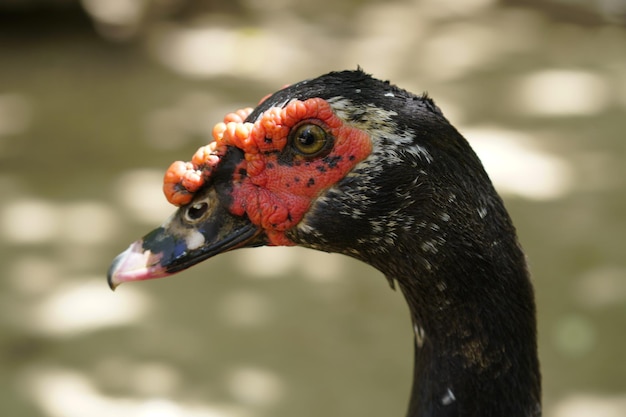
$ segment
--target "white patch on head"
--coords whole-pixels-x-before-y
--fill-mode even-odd
[[[392,116],[397,116],[398,113],[394,111],[382,109],[372,104],[356,106],[352,101],[341,96],[337,97],[334,97],[327,100],[336,114],[345,121],[351,120],[351,115],[354,114],[355,109],[363,110],[368,116],[366,120],[360,123],[354,121],[350,122],[357,127],[362,129],[366,129],[370,126],[372,122],[376,122],[379,129],[385,129],[390,130],[394,127],[394,123],[381,123],[391,121]]]
[[[421,327],[416,323],[414,323],[414,330],[416,341],[417,347],[421,348],[423,346],[425,337],[426,336],[424,331],[422,327]]]
[[[483,207],[482,207],[477,210],[477,211],[481,219],[484,219],[487,215],[487,208]]]
[[[431,271],[432,270],[432,266],[430,262],[424,259],[425,260],[422,260],[424,266],[427,271]]]
[[[456,399],[456,398],[454,394],[450,388],[448,388],[446,392],[442,397],[440,401],[442,405],[447,406],[453,403]]]
[[[355,89],[355,91],[357,94],[361,93],[361,89]]]
[[[372,220],[371,219],[370,224],[372,227],[372,231],[376,234],[382,234],[382,231],[383,233],[385,227],[385,223],[381,221]]]
[[[200,248],[205,242],[205,238],[203,234],[196,230],[192,230],[185,238],[186,245],[188,249],[193,250]]]
[[[438,250],[437,246],[438,242],[434,240],[428,240],[424,242],[423,242],[421,246],[422,251],[425,252],[430,252],[434,254],[435,254],[439,251]]]
[[[315,229],[305,222],[303,221],[302,221],[297,225],[297,229],[303,233],[308,234],[312,233]]]
[[[321,237],[321,233],[316,229],[309,225],[306,221],[306,215],[304,219],[298,223],[297,228],[300,232],[304,234],[308,234],[316,237],[319,238]]]
[[[344,211],[340,211],[340,214],[345,215],[347,215],[354,219],[359,219],[363,217],[365,213],[361,210],[357,208],[353,208],[350,212]]]
[[[395,95],[393,93],[389,92],[387,93],[385,93],[384,96],[387,97],[395,97]]]
[[[401,131],[392,117],[399,115],[395,111],[383,109],[372,104],[364,104],[356,105],[350,100],[343,97],[335,97],[328,100],[328,101],[336,115],[348,123],[358,128],[369,132],[373,139],[380,138],[380,140],[374,140],[373,143],[375,149],[373,153],[379,154],[387,160],[394,155],[388,155],[389,152],[421,152],[409,149],[414,146],[413,144],[416,133],[411,130],[405,130]],[[364,116],[355,120],[354,116],[355,112]],[[385,146],[384,141],[390,142],[396,147]]]
[[[413,145],[404,149],[404,151],[405,151],[414,155],[419,158],[419,159],[424,160],[428,163],[432,163],[433,159],[433,158],[426,148],[422,146],[417,144],[413,144]]]

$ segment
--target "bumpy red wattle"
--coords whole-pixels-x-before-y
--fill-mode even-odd
[[[204,185],[218,165],[220,159],[226,152],[226,145],[218,140],[200,148],[194,155],[191,162],[176,161],[170,165],[164,176],[163,187],[163,191],[168,201],[172,204],[177,206],[181,206],[189,203],[193,198],[194,193]],[[226,123],[241,124],[253,110],[252,108],[244,108],[228,114],[224,117],[224,123],[217,124],[214,128],[213,136],[216,136],[215,129]]]
[[[303,218],[315,198],[342,178],[357,164],[371,154],[372,146],[370,137],[363,131],[351,126],[337,116],[328,102],[320,98],[304,100],[293,100],[283,108],[270,108],[254,123],[243,123],[249,113],[248,109],[229,115],[214,127],[213,133],[215,141],[197,152],[191,163],[176,162],[169,168],[164,181],[164,190],[169,202],[178,205],[187,204],[193,197],[193,193],[204,184],[214,170],[219,168],[219,160],[229,145],[243,149],[245,158],[235,170],[233,181],[231,213],[240,216],[246,214],[253,223],[264,229],[271,245],[294,245],[285,235],[285,231],[297,225]],[[287,145],[289,132],[294,126],[303,121],[320,124],[334,139],[334,146],[326,156],[314,158],[307,158],[294,152],[292,160],[279,162],[278,157]]]

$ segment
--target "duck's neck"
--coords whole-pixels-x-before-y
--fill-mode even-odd
[[[470,247],[444,262],[431,265],[430,269],[416,266],[415,262],[424,263],[424,257],[413,257],[404,273],[408,276],[396,278],[409,305],[415,330],[415,364],[413,388],[408,413],[409,417],[477,416],[506,417],[536,417],[541,415],[540,380],[536,343],[536,324],[533,291],[525,266],[524,256],[515,241],[499,242],[500,251],[479,254]]]

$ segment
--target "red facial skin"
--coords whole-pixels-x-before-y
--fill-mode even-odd
[[[303,101],[293,100],[283,108],[274,107],[268,110],[254,123],[243,123],[252,110],[246,109],[227,115],[222,123],[218,123],[213,130],[215,141],[197,151],[191,162],[176,162],[171,165],[164,178],[164,192],[169,202],[178,206],[188,204],[193,198],[194,193],[206,182],[214,170],[219,168],[219,161],[230,145],[244,150],[245,159],[235,168],[233,179],[231,213],[238,216],[247,215],[251,222],[264,230],[270,244],[288,246],[295,245],[285,235],[285,231],[297,225],[302,219],[313,201],[323,192],[337,182],[371,153],[372,145],[369,135],[363,131],[351,126],[336,115],[327,101],[320,98],[313,98]],[[303,123],[318,124],[335,139],[332,148],[321,155],[308,157],[293,150],[289,161],[279,160],[279,156],[289,145],[289,131]]]

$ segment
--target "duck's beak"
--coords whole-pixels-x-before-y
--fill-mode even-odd
[[[186,216],[188,207],[182,207],[162,225],[131,245],[128,249],[115,258],[108,272],[108,284],[114,290],[120,283],[163,277],[179,272],[215,255],[237,248],[260,246],[265,243],[261,230],[245,217],[233,216],[220,202],[212,189],[204,200],[209,202],[206,211],[199,222],[191,224]]]

